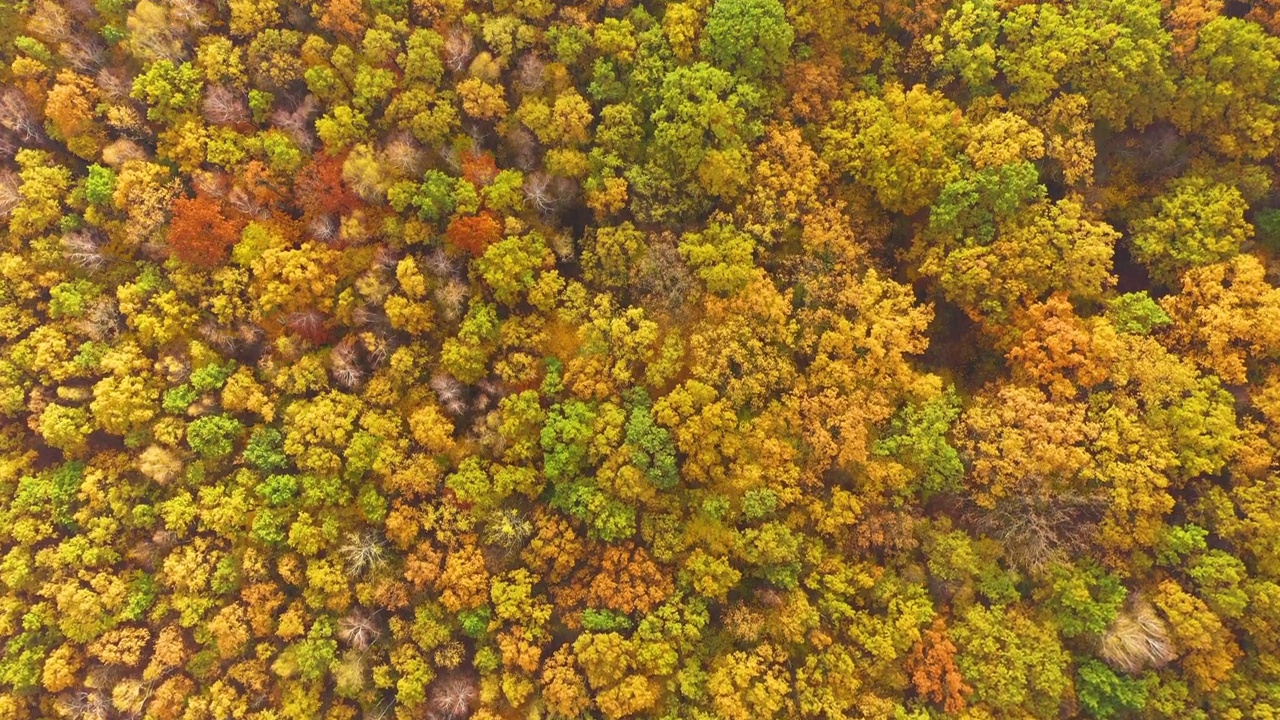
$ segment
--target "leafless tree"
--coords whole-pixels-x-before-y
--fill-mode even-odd
[[[314,147],[315,139],[312,122],[316,113],[319,109],[319,104],[314,95],[308,93],[291,109],[284,106],[273,111],[270,120],[273,125],[287,133],[300,147],[309,150]]]
[[[656,236],[649,244],[649,249],[642,259],[638,271],[633,278],[633,288],[643,303],[651,308],[655,308],[674,315],[685,309],[687,300],[694,287],[693,276],[678,251],[675,236],[668,233]]]
[[[84,73],[94,72],[101,68],[106,57],[106,48],[104,43],[95,36],[76,34],[63,43],[59,45],[59,53],[78,71]]]
[[[22,201],[20,190],[21,181],[17,174],[10,169],[0,170],[0,217],[7,217]]]
[[[1045,493],[1041,480],[1031,476],[1019,486],[1012,489],[991,508],[972,506],[966,512],[967,519],[978,532],[1000,541],[1008,558],[1025,570],[1036,571],[1068,554],[1086,551],[1092,541],[1093,532],[1105,509],[1105,501],[1097,496],[1066,492],[1058,493]]]
[[[540,146],[534,134],[522,125],[514,125],[507,132],[505,136],[505,142],[513,157],[514,164],[523,172],[530,173],[539,165],[540,154]]]
[[[26,22],[26,31],[31,34],[41,39],[56,43],[68,40],[72,34],[70,19],[67,10],[59,3],[52,0],[45,0],[36,3],[34,11],[28,18]]]
[[[131,81],[124,69],[109,66],[99,69],[94,75],[94,84],[100,95],[106,100],[118,102],[128,102],[131,86]]]
[[[1166,625],[1147,600],[1134,593],[1099,641],[1099,654],[1110,666],[1127,673],[1136,673],[1148,668],[1161,668],[1177,656]]]
[[[118,335],[123,324],[123,320],[115,300],[109,296],[103,296],[94,301],[89,307],[80,322],[80,326],[87,336],[96,341],[101,342],[112,340]]]
[[[334,345],[330,353],[331,363],[331,372],[336,382],[344,388],[350,390],[358,387],[364,381],[364,372],[359,363],[354,336],[348,336],[338,343]]]
[[[445,251],[439,248],[436,248],[427,253],[424,259],[424,265],[428,272],[436,278],[441,280],[452,277],[457,271],[457,265],[448,255]]]
[[[399,251],[388,245],[380,245],[376,247],[372,261],[373,268],[384,271],[393,271],[398,265],[402,259]]]
[[[443,372],[437,372],[430,377],[429,384],[441,406],[452,415],[459,416],[465,413],[467,408],[465,387],[458,380]]]
[[[365,612],[359,609],[354,609],[339,621],[338,632],[339,639],[354,649],[362,652],[379,639],[383,633],[376,619],[375,614]]]
[[[262,206],[246,189],[240,186],[235,186],[227,193],[227,200],[231,206],[241,213],[253,217],[260,217],[267,213]]]
[[[325,331],[326,316],[321,311],[314,309],[309,309],[292,312],[285,316],[284,325],[299,335],[309,339],[320,337]]]
[[[387,325],[387,319],[384,313],[377,306],[361,305],[354,309],[353,314],[353,322],[358,326],[363,326],[374,325],[383,326]]]
[[[546,63],[536,52],[528,52],[521,57],[517,65],[514,83],[518,90],[524,93],[538,91],[545,83],[545,73]]]
[[[308,227],[311,234],[314,238],[328,244],[334,243],[340,239],[340,224],[338,218],[331,214],[324,214],[313,219]]]
[[[478,698],[478,687],[474,678],[464,673],[452,673],[436,679],[428,689],[429,703],[432,711],[444,720],[462,720],[469,717]]]
[[[455,25],[447,31],[443,48],[445,62],[450,69],[455,72],[460,72],[466,68],[474,53],[474,39],[471,33],[463,27]]]
[[[249,109],[246,95],[237,90],[225,85],[218,84],[210,86],[205,94],[202,105],[204,116],[210,123],[217,125],[235,125],[247,122],[249,118]]]
[[[168,15],[171,21],[182,26],[191,31],[198,33],[208,27],[208,21],[201,7],[199,0],[168,0],[167,5]]]
[[[455,278],[451,278],[446,282],[435,287],[434,295],[441,307],[445,320],[454,321],[461,317],[470,290],[467,284]]]
[[[355,578],[375,570],[386,563],[386,551],[382,541],[374,532],[367,532],[357,533],[353,532],[348,535],[346,543],[338,550],[345,560],[348,574]]]
[[[107,263],[99,240],[88,230],[78,230],[65,234],[62,238],[62,244],[65,257],[74,265],[87,270],[94,271],[101,269]]]
[[[386,144],[383,155],[388,165],[406,176],[413,176],[420,175],[425,168],[426,153],[421,146],[408,132],[399,131],[391,135]]]
[[[19,90],[14,87],[8,87],[0,95],[0,125],[13,132],[21,143],[35,143],[41,141],[44,136],[43,129],[37,117]]]
[[[77,720],[106,720],[111,716],[111,701],[103,692],[96,690],[67,693],[60,697],[55,704],[64,716]]]

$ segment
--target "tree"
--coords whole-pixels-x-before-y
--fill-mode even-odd
[[[718,67],[738,75],[749,81],[775,77],[786,63],[795,33],[786,18],[783,5],[776,0],[715,0],[710,8],[702,34],[700,49],[702,55]]]
[[[712,221],[704,231],[696,233],[687,233],[681,240],[679,247],[682,256],[706,284],[708,291],[725,294],[732,294],[744,288],[755,277],[755,267],[753,262],[754,242],[751,236],[729,224]]]
[[[1249,206],[1236,188],[1199,177],[1185,177],[1172,183],[1169,192],[1156,197],[1152,214],[1132,222],[1132,240],[1135,257],[1149,267],[1153,276],[1167,283],[1172,283],[1180,271],[1188,267],[1206,265],[1228,259],[1238,253],[1241,245],[1253,236],[1253,226],[1243,217]]]
[[[1182,132],[1203,137],[1210,148],[1228,158],[1260,159],[1271,154],[1280,142],[1280,105],[1277,101],[1280,90],[1277,74],[1280,70],[1280,40],[1268,34],[1259,25],[1237,18],[1218,16],[1206,23],[1196,35],[1194,48],[1184,62],[1184,78],[1170,117]]]
[[[951,635],[959,651],[955,661],[962,675],[973,687],[972,704],[994,713],[1024,713],[1031,717],[1052,718],[1058,715],[1060,703],[1071,682],[1065,673],[1070,658],[1051,629],[1028,617],[1020,610],[1009,608],[988,609],[979,604],[970,607],[951,629]]]
[[[908,666],[912,681],[916,691],[934,703],[940,704],[944,712],[951,714],[962,712],[966,706],[966,697],[973,692],[973,688],[965,682],[955,662],[956,646],[948,637],[945,619],[938,618],[913,647]]]
[[[132,97],[145,101],[149,106],[147,116],[150,120],[173,124],[182,113],[195,112],[200,100],[203,83],[200,71],[188,62],[177,65],[166,58],[152,64],[134,80],[131,92]]]
[[[166,239],[170,252],[175,259],[201,267],[213,267],[219,264],[226,258],[228,250],[239,240],[239,226],[225,216],[220,203],[206,196],[198,195],[192,198],[180,197],[175,199],[171,207],[172,215]]]
[[[1188,270],[1182,276],[1180,293],[1168,296],[1161,301],[1161,307],[1173,320],[1169,335],[1173,345],[1198,363],[1214,372],[1230,385],[1246,383],[1248,364],[1252,361],[1275,357],[1280,351],[1280,290],[1266,282],[1263,266],[1252,255],[1239,255],[1227,261]]]
[[[502,228],[494,214],[490,212],[483,212],[477,215],[471,215],[456,217],[449,223],[445,233],[445,241],[451,246],[477,257],[485,254],[485,250],[501,238]]]
[[[887,84],[879,97],[859,92],[849,100],[832,103],[832,120],[822,129],[823,154],[834,170],[856,178],[870,190],[887,211],[911,214],[930,204],[941,189],[960,171],[956,156],[966,140],[967,128],[960,108],[940,93],[918,85],[906,90],[901,84]]]
[[[1117,128],[1147,126],[1167,111],[1175,89],[1170,63],[1171,37],[1161,23],[1161,5],[1153,0],[1090,0],[1072,5],[1065,12],[1054,5],[1022,5],[1006,15],[1003,25],[1006,46],[1000,54],[999,66],[1013,89],[1009,99],[1016,106],[1036,106],[1049,100],[1056,91],[1078,93],[1086,98],[1095,117]]]

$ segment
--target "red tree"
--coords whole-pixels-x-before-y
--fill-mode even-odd
[[[446,230],[445,239],[450,246],[467,252],[474,256],[482,255],[489,245],[500,239],[502,226],[490,212],[485,212],[478,215],[456,218],[451,222]]]
[[[342,177],[343,157],[318,156],[300,171],[294,185],[294,194],[297,204],[303,211],[308,220],[328,214],[342,214],[355,208],[360,204],[360,200],[345,184]]]
[[[168,231],[167,240],[171,256],[181,261],[203,267],[212,267],[223,261],[229,248],[237,242],[239,234],[239,225],[225,216],[218,202],[198,193],[194,198],[177,198],[171,206],[172,218]]]
[[[498,173],[498,169],[491,153],[485,152],[464,152],[461,159],[461,169],[463,177],[477,186],[483,186],[491,182]]]

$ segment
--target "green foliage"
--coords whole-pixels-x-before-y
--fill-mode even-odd
[[[202,73],[190,63],[174,64],[171,60],[163,59],[152,64],[134,80],[131,92],[133,98],[145,101],[149,107],[146,115],[150,120],[167,123],[174,123],[182,113],[194,112],[200,99],[203,85]]]
[[[261,426],[254,429],[248,441],[242,454],[244,461],[254,468],[265,471],[271,471],[282,470],[290,466],[290,462],[284,451],[284,434],[277,428]]]
[[[589,608],[583,611],[581,620],[583,629],[592,632],[620,632],[630,630],[633,625],[631,621],[626,615],[614,611]]]
[[[85,200],[95,205],[106,205],[111,202],[116,183],[116,174],[113,169],[95,164],[91,164],[88,169],[88,174],[84,183]]]
[[[1081,663],[1077,670],[1078,682],[1077,686],[1081,705],[1091,716],[1104,720],[1117,717],[1123,717],[1128,713],[1139,711],[1147,706],[1148,693],[1151,685],[1150,678],[1132,678],[1117,674],[1104,664],[1094,659],[1088,659]]]
[[[1188,267],[1208,264],[1226,259],[1236,254],[1243,243],[1253,236],[1253,228],[1243,217],[1248,206],[1237,188],[1196,177],[1181,178],[1170,186],[1170,191],[1156,198],[1154,213],[1132,223],[1134,256],[1149,267],[1154,277],[1170,283],[1180,271]]]
[[[198,418],[189,424],[186,431],[186,438],[191,449],[204,458],[213,459],[220,458],[230,454],[234,448],[234,443],[243,431],[243,425],[234,418],[224,415],[215,415]]]
[[[1145,291],[1118,295],[1108,302],[1107,315],[1118,331],[1146,336],[1158,328],[1169,325],[1172,321],[1159,305]]]
[[[885,436],[875,442],[874,451],[877,455],[897,458],[917,472],[921,489],[927,494],[950,491],[956,488],[965,470],[959,454],[948,438],[952,425],[960,415],[960,399],[953,388],[944,393],[934,396],[923,403],[904,406],[895,416]]]
[[[1084,635],[1099,636],[1110,626],[1127,595],[1127,591],[1116,577],[1095,564],[1087,563],[1082,565],[1057,565],[1052,569],[1047,608],[1055,617],[1064,636],[1069,637]]]
[[[701,51],[713,64],[752,80],[776,75],[786,63],[795,34],[787,21],[783,5],[777,0],[715,0],[709,9],[701,41]]]

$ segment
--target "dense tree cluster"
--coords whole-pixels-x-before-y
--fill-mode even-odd
[[[592,719],[1269,718],[1280,711],[1280,2],[1207,0],[315,0],[20,0],[0,8],[0,720]]]

